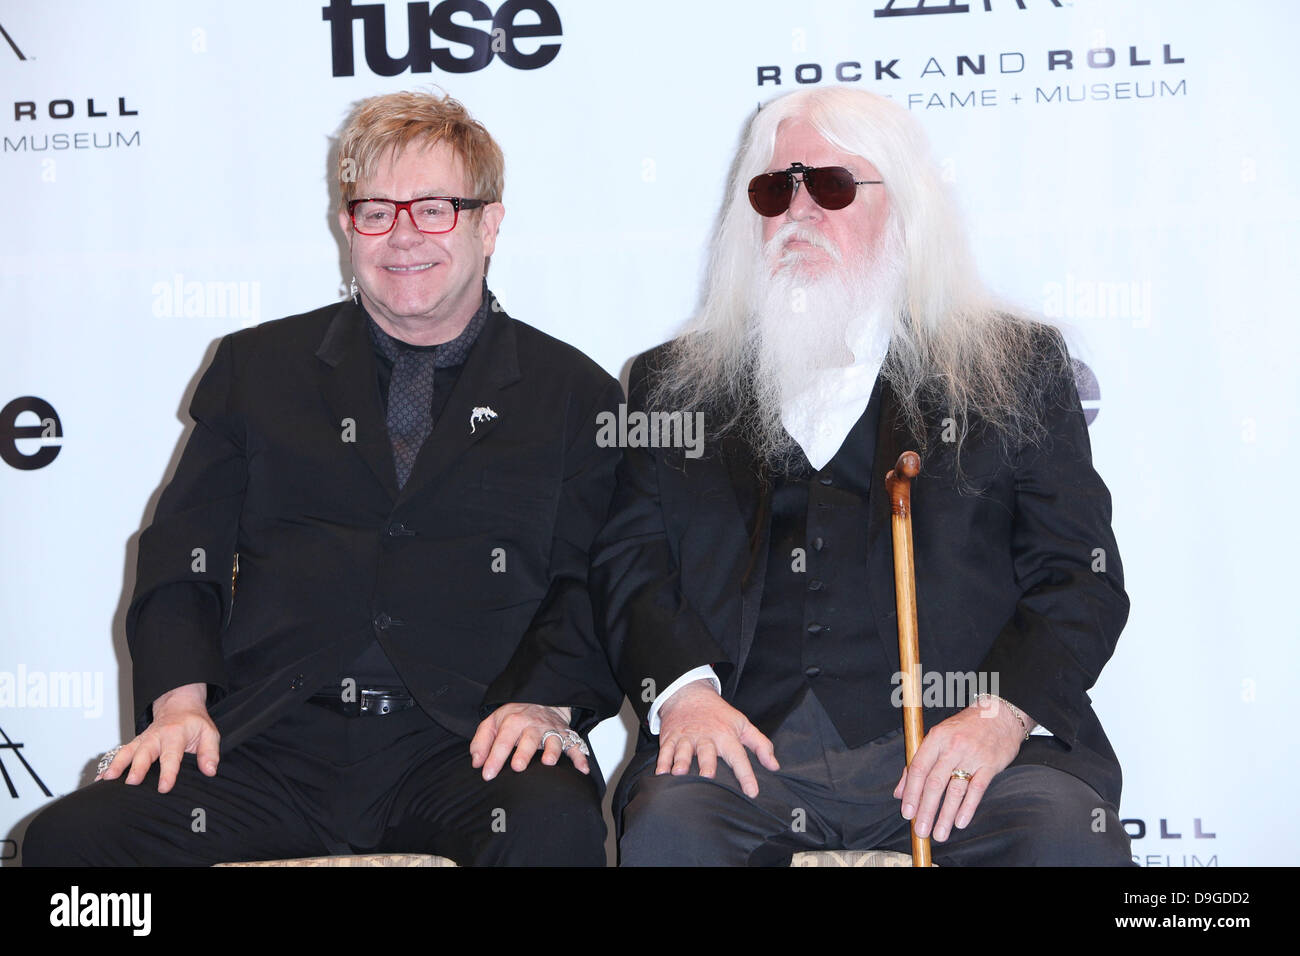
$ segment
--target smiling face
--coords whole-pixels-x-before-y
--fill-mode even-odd
[[[840,210],[826,210],[813,201],[806,188],[800,184],[787,211],[781,215],[763,218],[763,242],[768,244],[785,226],[788,235],[774,252],[772,263],[774,273],[784,266],[810,278],[825,276],[836,264],[835,256],[815,243],[799,239],[798,232],[810,229],[839,254],[839,260],[849,268],[865,266],[882,239],[889,216],[888,199],[883,185],[859,185],[853,202]],[[794,161],[811,167],[842,166],[849,169],[857,181],[882,179],[876,167],[861,157],[842,152],[832,146],[806,121],[797,118],[784,121],[778,128],[772,158],[766,171],[787,170]]]
[[[492,253],[504,208],[499,202],[478,209],[461,211],[456,227],[448,233],[434,235],[418,232],[406,211],[400,212],[393,230],[382,237],[356,234],[346,209],[340,212],[340,225],[349,242],[351,260],[363,306],[386,333],[415,345],[439,344],[453,339],[465,328],[481,303],[481,286],[486,260]],[[477,198],[458,153],[440,141],[430,146],[415,145],[405,148],[388,165],[381,164],[374,175],[357,183],[356,197],[404,200],[432,196]]]

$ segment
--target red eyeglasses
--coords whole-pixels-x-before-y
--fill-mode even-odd
[[[400,210],[406,209],[416,229],[426,234],[443,234],[451,231],[457,226],[459,210],[477,208],[488,204],[488,200],[451,197],[425,197],[405,201],[371,198],[353,199],[346,205],[354,227],[359,234],[370,236],[385,235],[394,229]]]
[[[855,181],[850,170],[842,166],[810,167],[795,161],[788,169],[755,176],[749,183],[748,192],[751,205],[763,217],[779,216],[788,209],[800,183],[806,187],[811,198],[821,207],[830,210],[842,209],[852,203],[856,196],[856,186],[867,184],[884,184],[881,180]]]

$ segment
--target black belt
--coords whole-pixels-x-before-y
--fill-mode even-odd
[[[309,702],[348,717],[371,716],[381,716],[408,710],[415,706],[415,699],[404,688],[360,688],[355,691],[355,700],[344,700],[342,690],[318,693],[309,698]]]

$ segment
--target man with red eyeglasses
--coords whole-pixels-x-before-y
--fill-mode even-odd
[[[223,338],[190,406],[197,426],[140,542],[137,581],[126,623],[134,667],[137,737],[104,756],[95,783],[50,805],[26,832],[25,862],[35,865],[181,865],[370,852],[432,853],[466,864],[604,865],[603,778],[589,756],[584,734],[617,708],[619,695],[596,637],[587,590],[588,549],[607,511],[618,451],[596,443],[597,415],[621,403],[619,383],[576,350],[506,315],[484,281],[503,215],[503,154],[488,132],[451,97],[403,92],[366,100],[354,111],[338,142],[339,221],[354,272],[351,299]],[[502,699],[491,685],[507,678],[513,696]]]
[[[919,129],[905,110],[874,94],[832,86],[791,93],[764,106],[751,123],[716,238],[701,311],[677,339],[636,359],[629,380],[630,409],[705,413],[705,452],[629,447],[619,468],[614,504],[593,556],[594,595],[615,674],[641,717],[639,748],[614,797],[624,865],[784,865],[797,850],[909,848],[911,820],[940,864],[1128,864],[1129,840],[1119,822],[1120,767],[1086,695],[1112,651],[1129,612],[1105,486],[1092,467],[1085,423],[1060,335],[1000,304],[981,284]],[[923,456],[911,497],[927,737],[905,769],[889,506],[883,476],[909,448]]]

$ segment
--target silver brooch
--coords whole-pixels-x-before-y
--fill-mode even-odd
[[[477,406],[473,408],[470,418],[471,430],[471,434],[474,434],[476,430],[476,423],[498,418],[498,414],[488,406]]]

